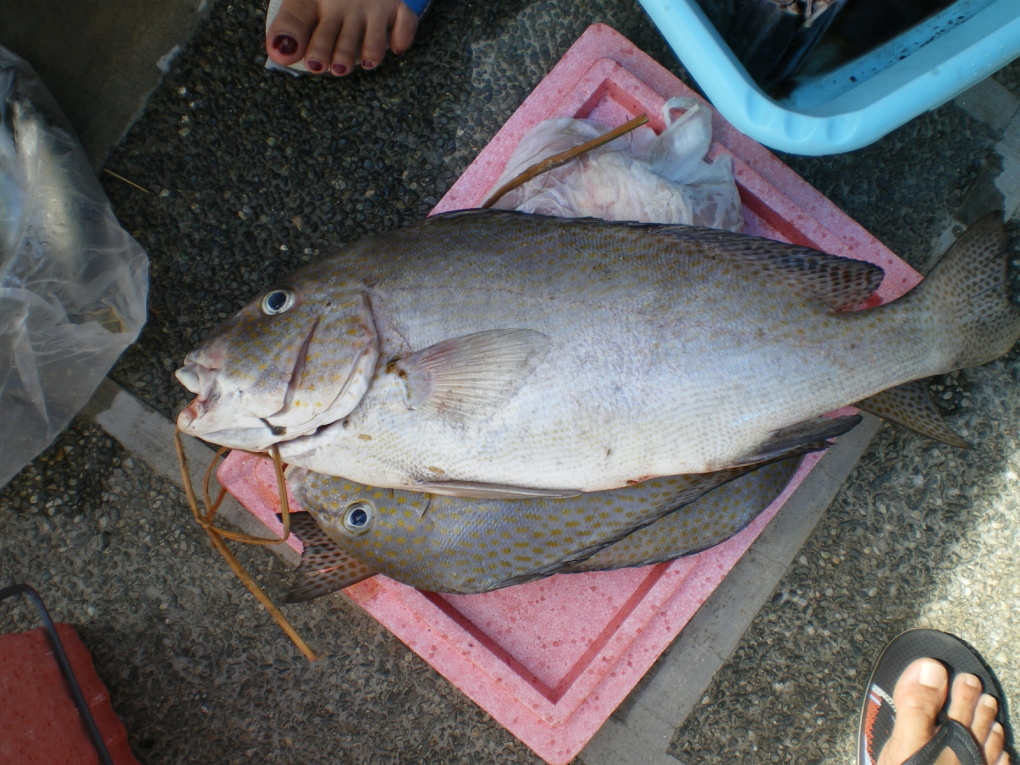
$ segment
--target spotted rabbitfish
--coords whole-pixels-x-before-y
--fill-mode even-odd
[[[773,501],[791,477],[800,460],[789,458],[750,472],[744,467],[715,473],[652,479],[637,486],[558,499],[479,499],[434,495],[368,487],[301,468],[288,471],[288,484],[306,513],[291,513],[291,530],[305,543],[301,569],[304,579],[288,594],[291,601],[310,600],[379,573],[422,590],[473,595],[562,573],[605,570],[656,563],[696,552],[724,541],[743,528]]]

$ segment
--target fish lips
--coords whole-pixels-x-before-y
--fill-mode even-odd
[[[210,410],[202,400],[196,398],[178,414],[177,427],[182,433],[202,439],[219,446],[254,452],[265,452],[274,444],[284,439],[280,437],[279,431],[260,418],[249,416],[231,416],[228,422],[220,422],[215,409]]]
[[[218,368],[202,364],[189,357],[175,375],[184,387],[196,396],[177,416],[177,428],[185,434],[201,438],[217,445],[252,451],[265,451],[273,444],[281,440],[279,431],[260,417],[250,414],[239,414],[223,404],[223,395],[217,383]]]

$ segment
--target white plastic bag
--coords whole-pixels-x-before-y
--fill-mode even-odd
[[[593,216],[601,219],[669,223],[684,223],[740,231],[743,224],[743,214],[729,156],[721,155],[712,162],[705,160],[711,144],[711,115],[708,107],[693,98],[673,98],[663,108],[666,129],[658,137],[651,128],[641,127],[534,179],[504,195],[494,207],[567,217]],[[591,121],[565,118],[543,121],[523,137],[493,189],[497,189],[542,160],[608,132],[609,128]]]
[[[123,350],[135,339],[144,322],[148,282],[148,260],[142,248],[120,227],[81,147],[47,91],[27,63],[0,46],[0,434],[0,487],[53,441],[85,403]]]

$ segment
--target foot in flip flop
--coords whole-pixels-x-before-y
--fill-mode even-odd
[[[353,71],[356,66],[371,70],[382,62],[388,49],[400,56],[413,42],[419,18],[431,0],[271,0],[267,14],[266,49],[271,62],[294,71],[343,76]]]
[[[897,683],[893,693],[896,715],[891,735],[879,755],[877,765],[901,765],[933,739],[936,732],[936,717],[949,697],[948,717],[961,723],[970,733],[982,752],[986,763],[994,765],[1007,765],[1008,757],[1004,752],[1004,730],[995,720],[998,707],[995,697],[981,692],[981,682],[976,676],[968,673],[957,675],[950,690],[947,670],[940,662],[929,658],[916,660],[907,667]],[[942,757],[934,762],[954,765],[960,761],[950,752],[943,752]]]
[[[953,636],[930,630],[914,630],[900,636],[886,649],[875,668],[862,712],[858,761],[865,765],[1009,765],[1010,761],[1006,748],[1006,732],[1002,723],[1005,719],[997,699],[1001,692],[994,677],[973,650]],[[929,654],[924,658],[915,658],[919,654]]]

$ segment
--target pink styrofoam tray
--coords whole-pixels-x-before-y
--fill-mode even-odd
[[[349,588],[344,592],[550,764],[566,763],[575,756],[693,616],[816,463],[816,455],[808,456],[784,493],[744,531],[722,545],[675,562],[638,569],[559,576],[482,595],[462,596],[425,593],[378,576]],[[582,35],[436,206],[433,213],[481,206],[520,138],[540,120],[557,117],[588,117],[613,126],[646,112],[654,129],[661,130],[661,108],[668,98],[696,94],[611,28],[595,24]],[[713,114],[714,141],[711,156],[730,153],[745,209],[745,231],[877,263],[887,275],[872,304],[894,298],[916,284],[920,276],[767,151]],[[281,531],[273,468],[264,458],[233,452],[217,472],[220,482],[274,533]]]

